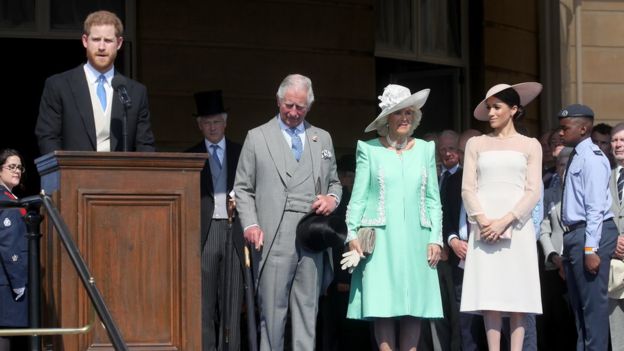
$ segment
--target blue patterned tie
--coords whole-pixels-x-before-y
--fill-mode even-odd
[[[106,83],[106,77],[102,73],[98,78],[98,83],[96,92],[101,104],[102,108],[102,110],[106,110],[107,102],[106,92],[104,86],[105,81]]]
[[[299,161],[301,157],[303,149],[302,141],[299,135],[298,136],[299,131],[295,128],[290,128],[286,130],[291,137],[291,145],[293,153],[294,156],[297,161]]]
[[[220,159],[217,152],[220,147],[216,144],[212,144],[214,145],[210,145],[210,147],[212,150],[211,156],[216,163],[220,170],[222,166]]]

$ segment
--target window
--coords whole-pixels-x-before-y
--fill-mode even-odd
[[[377,16],[376,47],[376,56],[459,66],[464,66],[468,56],[464,45],[467,41],[467,16],[466,1],[456,0],[376,0]]]
[[[0,29],[7,29],[20,30],[29,29],[31,30],[35,28],[35,0],[0,0]]]

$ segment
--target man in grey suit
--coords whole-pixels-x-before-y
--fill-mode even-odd
[[[616,166],[612,171],[609,185],[612,199],[613,199],[611,209],[614,215],[614,219],[619,233],[615,251],[612,260],[624,260],[624,203],[623,199],[624,195],[624,123],[619,123],[612,129],[611,136],[611,150]],[[609,297],[609,317],[612,351],[624,351],[624,335],[621,330],[624,330],[624,295],[620,289],[617,291],[610,291],[608,295]]]
[[[294,238],[298,222],[306,213],[313,211],[321,215],[329,215],[338,205],[342,190],[337,174],[335,158],[331,137],[327,132],[309,124],[305,118],[314,100],[311,79],[296,73],[286,77],[280,85],[277,94],[278,115],[272,118],[266,123],[249,131],[245,140],[238,164],[234,187],[236,202],[246,241],[255,248],[253,260],[260,314],[261,350],[278,351],[284,349],[284,336],[287,314],[290,308],[293,350],[313,350],[315,342],[315,328],[318,300],[322,285],[329,283],[324,277],[331,276],[331,267],[325,252],[311,252],[299,246]]]

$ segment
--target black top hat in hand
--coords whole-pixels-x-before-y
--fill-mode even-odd
[[[214,115],[219,114],[226,112],[223,103],[222,94],[222,90],[215,90],[213,91],[208,91],[198,92],[194,94],[195,102],[196,102],[197,112],[194,116],[198,117]]]
[[[298,224],[296,231],[296,238],[297,244],[309,251],[315,252],[319,252],[330,247],[338,247],[344,244],[346,237],[347,228],[344,218],[333,214],[328,216],[318,215],[314,212],[310,212],[303,217]]]

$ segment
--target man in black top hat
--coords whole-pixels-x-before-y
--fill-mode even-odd
[[[203,140],[186,151],[198,153],[208,153],[209,157],[201,173],[201,239],[202,257],[201,261],[202,275],[202,330],[203,350],[222,350],[226,341],[230,350],[238,350],[240,345],[240,316],[243,293],[241,262],[239,258],[240,252],[236,250],[228,227],[228,195],[233,188],[235,173],[242,145],[233,142],[225,138],[225,131],[227,124],[227,113],[223,106],[222,91],[197,92],[194,96],[197,108],[196,116],[198,127],[204,136]],[[225,286],[230,286],[230,293],[225,297]]]

